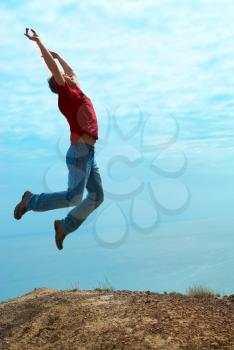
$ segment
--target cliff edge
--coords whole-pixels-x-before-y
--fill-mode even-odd
[[[88,349],[97,350],[125,349],[140,350],[144,349],[175,350],[185,349],[190,350],[206,350],[210,349],[227,350],[234,350],[234,296],[220,298],[216,297],[203,297],[197,298],[175,293],[171,294],[162,294],[150,292],[124,291],[69,290],[63,291],[43,288],[34,290],[26,295],[0,303],[0,350],[84,350]]]

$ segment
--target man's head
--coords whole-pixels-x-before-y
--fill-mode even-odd
[[[70,88],[74,88],[77,87],[78,83],[76,78],[77,77],[73,75],[69,75],[64,73],[63,76],[65,81]],[[53,76],[51,76],[48,80],[48,84],[50,89],[53,93],[57,94],[56,84],[55,80]]]
[[[57,94],[56,83],[56,82],[53,76],[52,75],[49,79],[48,77],[48,84],[50,89],[53,93]]]

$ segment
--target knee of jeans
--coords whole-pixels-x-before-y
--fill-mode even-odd
[[[95,204],[96,207],[100,205],[104,200],[104,194],[102,190],[100,191],[91,193],[90,191],[88,195],[88,196],[90,200],[91,200],[96,203]]]
[[[102,191],[100,191],[97,195],[95,200],[99,206],[104,200],[104,192]]]
[[[73,191],[68,191],[67,197],[67,201],[68,200],[70,205],[76,205],[80,203],[82,199],[82,195],[80,194],[78,194]]]

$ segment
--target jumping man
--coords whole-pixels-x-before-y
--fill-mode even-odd
[[[66,163],[68,170],[68,187],[66,191],[51,193],[32,194],[29,190],[24,193],[21,200],[16,206],[14,212],[15,219],[19,220],[27,212],[31,210],[39,212],[68,207],[74,207],[63,220],[55,220],[54,224],[56,245],[59,250],[63,249],[63,239],[70,233],[74,231],[81,225],[91,212],[95,210],[104,200],[104,196],[102,182],[97,164],[95,158],[95,143],[98,138],[98,127],[96,115],[91,100],[82,92],[77,76],[73,70],[63,58],[56,53],[48,50],[43,44],[40,37],[35,31],[31,29],[32,35],[28,34],[30,29],[26,28],[25,36],[36,43],[40,50],[43,58],[52,75],[47,81],[52,92],[58,95],[58,106],[61,113],[65,116],[70,127],[70,146],[67,151],[66,158]],[[56,60],[60,63],[64,72],[59,70]],[[83,200],[83,194],[86,187],[87,191],[87,196]]]

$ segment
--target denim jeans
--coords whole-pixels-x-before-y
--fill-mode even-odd
[[[84,143],[78,143],[70,146],[66,155],[66,162],[68,170],[68,187],[66,191],[50,193],[32,194],[29,198],[27,205],[27,210],[40,211],[39,212],[68,207],[74,207],[61,222],[63,230],[66,235],[74,231],[83,223],[90,213],[96,209],[104,200],[104,196],[102,182],[97,164],[95,158],[95,145],[91,145]],[[83,196],[85,188],[87,189],[87,195],[83,200]]]

